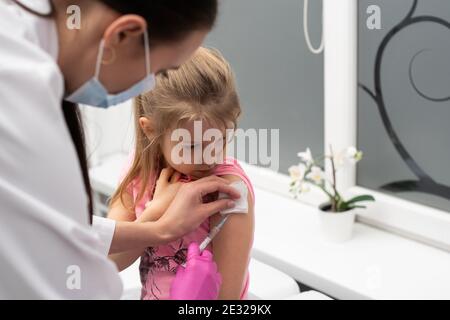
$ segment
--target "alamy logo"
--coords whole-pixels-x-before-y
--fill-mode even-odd
[[[382,28],[381,15],[381,8],[377,5],[369,5],[366,12],[369,15],[366,22],[368,30],[381,30]]]
[[[228,157],[239,159],[253,165],[258,165],[269,168],[275,171],[279,171],[279,144],[280,142],[279,129],[273,129],[269,130],[265,129],[236,129],[238,130],[228,129],[224,133],[219,130],[214,128],[208,129],[203,132],[202,121],[195,121],[193,135],[186,129],[180,128],[172,131],[171,138],[171,142],[177,142],[171,152],[171,160],[175,165],[188,164],[205,164],[209,165],[218,164],[223,164],[224,160],[224,149]]]
[[[66,27],[70,30],[77,30],[81,29],[81,9],[79,6],[75,5],[71,5],[67,8],[66,12],[68,16],[66,22]]]
[[[66,288],[69,290],[81,290],[81,269],[79,266],[75,265],[71,265],[67,267],[66,272],[68,275],[66,282]]]

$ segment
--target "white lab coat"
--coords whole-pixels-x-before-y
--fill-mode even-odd
[[[61,106],[64,90],[64,80],[56,62],[58,47],[56,26],[53,20],[34,15],[9,0],[0,0],[0,299],[118,299],[122,292],[122,284],[115,266],[107,257],[115,226],[112,220],[95,218],[93,228],[89,225],[86,194],[76,153],[63,117]],[[49,0],[21,0],[32,3],[33,9],[47,11]]]

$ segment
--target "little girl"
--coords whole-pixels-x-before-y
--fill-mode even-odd
[[[254,231],[254,193],[250,181],[235,159],[226,158],[227,131],[235,129],[241,111],[231,68],[219,52],[201,47],[190,60],[180,68],[157,76],[156,88],[151,92],[141,96],[135,100],[136,145],[129,164],[125,170],[119,187],[112,199],[109,217],[116,220],[131,221],[144,217],[148,220],[156,221],[164,214],[182,184],[213,175],[219,176],[232,182],[243,181],[248,188],[248,212],[232,214],[207,249],[212,252],[222,278],[219,299],[245,299],[249,283],[248,266]],[[140,256],[140,273],[142,285],[141,298],[147,300],[168,299],[171,283],[175,276],[177,267],[185,262],[187,249],[191,242],[201,243],[212,228],[220,222],[221,218],[219,213],[206,221],[195,231],[178,240],[163,246],[139,249],[110,256],[121,270],[129,266]],[[195,161],[198,148],[205,150],[212,145],[216,146],[212,155],[215,161],[207,160]],[[222,137],[213,141],[204,141],[203,134],[210,129],[220,130]],[[189,141],[183,140],[180,148],[180,140],[173,141],[174,129],[186,133],[191,137]],[[180,149],[184,157],[189,154],[192,161],[179,161]],[[198,122],[202,123],[200,138],[198,132]]]

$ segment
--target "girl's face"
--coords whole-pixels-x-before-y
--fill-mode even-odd
[[[215,126],[210,125],[207,121],[202,121],[190,121],[182,125],[176,129],[168,130],[162,139],[161,146],[162,152],[166,163],[180,173],[199,179],[210,175],[216,166],[224,162],[226,155],[226,144],[227,138],[225,129],[219,129]]]

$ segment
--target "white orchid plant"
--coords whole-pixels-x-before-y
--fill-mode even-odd
[[[309,191],[311,186],[316,186],[324,192],[329,199],[329,210],[334,213],[345,212],[357,208],[367,208],[359,203],[363,202],[376,200],[370,195],[362,195],[354,197],[346,201],[338,191],[336,185],[336,173],[339,169],[349,165],[354,165],[362,159],[363,153],[354,147],[350,147],[340,152],[334,154],[333,150],[330,146],[330,154],[314,158],[309,148],[304,152],[297,153],[300,160],[299,164],[290,168],[289,171],[291,178],[290,191],[296,199],[300,195]],[[322,168],[326,164],[326,160],[331,162],[331,179],[327,178],[326,174]]]

